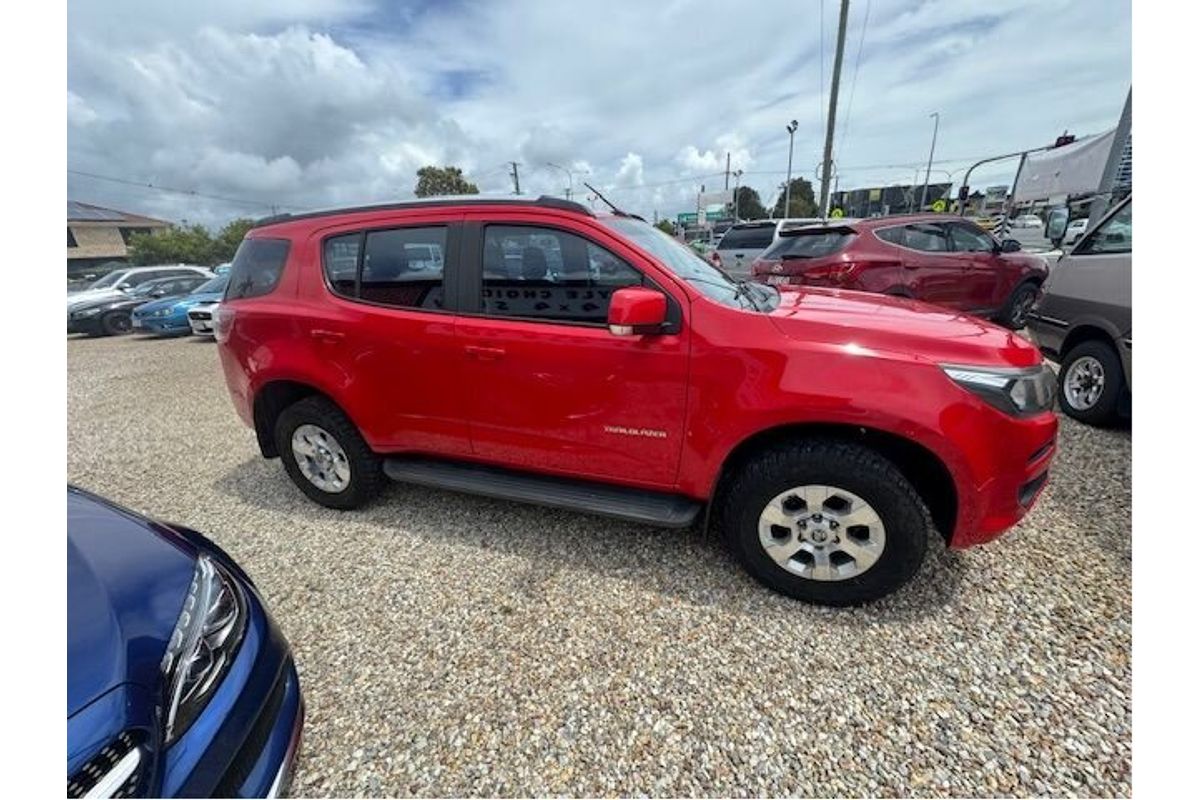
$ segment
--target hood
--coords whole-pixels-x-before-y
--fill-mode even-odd
[[[186,303],[193,295],[174,295],[153,300],[138,307],[135,313],[140,316],[151,314],[178,306],[187,307]]]
[[[194,293],[188,296],[188,300],[191,301],[191,305],[197,305],[218,302],[222,299],[224,292],[216,292]]]
[[[810,287],[801,288],[780,287],[780,304],[769,317],[784,334],[797,340],[858,347],[879,353],[934,363],[947,363],[1023,367],[1041,363],[1041,356],[1036,347],[1014,332],[972,316],[909,299],[855,291]]]
[[[72,310],[77,307],[85,304],[89,304],[106,299],[119,299],[127,296],[125,293],[115,289],[107,288],[96,290],[85,290],[80,292],[72,293],[67,295],[67,310]]]
[[[114,688],[126,682],[148,688],[157,688],[159,664],[185,599],[195,566],[195,557],[180,540],[173,539],[149,522],[79,490],[68,489],[68,531],[67,535],[68,599],[67,713],[69,717]]]

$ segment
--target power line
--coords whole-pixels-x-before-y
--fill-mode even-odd
[[[273,203],[221,196],[204,193],[193,190],[175,188],[110,176],[102,175],[79,170],[67,169],[68,174],[137,187],[139,188],[217,200],[230,203],[275,209],[288,207]]]

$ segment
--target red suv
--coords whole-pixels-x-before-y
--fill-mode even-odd
[[[827,286],[908,297],[992,319],[1015,330],[1023,328],[1040,286],[1049,273],[1043,258],[1021,251],[1017,240],[1006,240],[1003,244],[968,219],[929,214],[840,221],[782,231],[779,240],[751,264],[752,279],[775,285]]]
[[[273,218],[252,229],[238,251],[215,324],[222,364],[235,407],[256,435],[264,457],[279,457],[295,485],[322,505],[345,510],[367,503],[391,479],[681,528],[701,519],[720,531],[750,573],[768,586],[802,600],[837,605],[866,602],[893,591],[918,571],[932,530],[953,548],[988,542],[1021,519],[1041,492],[1055,448],[1054,379],[1035,347],[1002,327],[913,301],[854,292],[737,283],[687,248],[633,215],[594,213],[580,204],[550,198],[437,200]]]

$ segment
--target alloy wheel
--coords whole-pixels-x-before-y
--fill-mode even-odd
[[[1064,378],[1064,396],[1072,408],[1078,411],[1088,411],[1096,405],[1103,393],[1105,384],[1104,366],[1094,356],[1081,356],[1070,365]]]
[[[342,492],[349,486],[351,475],[350,465],[346,453],[338,441],[329,433],[321,427],[309,423],[297,427],[292,436],[291,445],[295,460],[305,478],[320,490],[331,494]]]
[[[780,493],[767,503],[759,518],[759,541],[767,555],[780,567],[798,576],[819,581],[838,581],[856,577],[871,568],[882,554],[886,543],[886,531],[879,514],[863,498],[842,488],[824,485],[803,485]]]

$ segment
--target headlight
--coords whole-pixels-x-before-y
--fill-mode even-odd
[[[101,313],[102,310],[99,306],[94,308],[89,308],[74,312],[73,316],[77,318],[91,317]]]
[[[1013,415],[1025,416],[1048,410],[1053,407],[1056,384],[1056,377],[1051,369],[1044,364],[1033,368],[1002,368],[948,365],[942,365],[942,369],[950,379],[1000,410]]]
[[[183,733],[204,707],[223,677],[244,634],[246,621],[246,599],[240,586],[209,557],[201,555],[198,559],[190,588],[161,664],[166,691],[164,743],[169,744]]]

